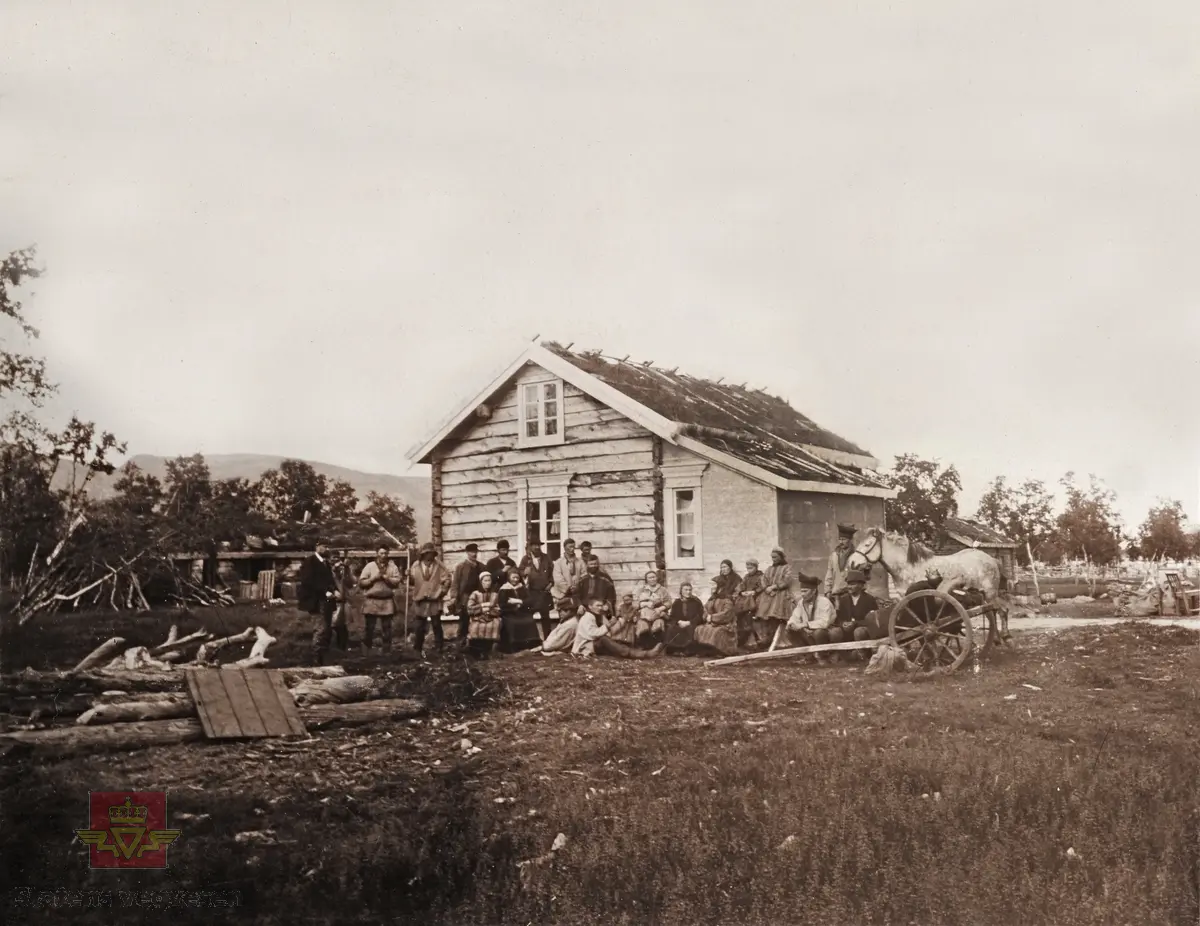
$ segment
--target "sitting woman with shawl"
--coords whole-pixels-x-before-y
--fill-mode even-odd
[[[761,642],[755,632],[755,621],[758,605],[765,583],[764,575],[759,569],[759,564],[757,558],[749,557],[746,562],[746,573],[739,583],[733,599],[737,623],[737,631],[739,647],[751,647]]]
[[[493,587],[493,580],[490,573],[482,572],[479,579],[480,588],[470,593],[466,605],[468,617],[468,645],[472,653],[486,657],[500,638],[501,622],[500,592]]]
[[[636,604],[632,593],[625,593],[618,605],[616,613],[609,625],[609,639],[621,643],[631,646],[635,644],[637,627],[640,612]]]
[[[507,572],[508,581],[499,588],[499,600],[502,622],[502,639],[510,650],[529,648],[529,644],[535,642],[540,644],[541,640],[537,633],[536,626],[528,607],[529,591],[525,585],[518,569],[514,567]]]
[[[696,627],[694,637],[697,648],[724,656],[737,654],[736,618],[731,598],[713,595],[705,605],[706,622]]]
[[[693,595],[692,584],[685,582],[680,587],[679,598],[672,603],[666,625],[664,641],[668,652],[683,654],[692,647],[695,637],[695,629],[704,623],[705,618],[704,607],[700,600]]]
[[[649,641],[660,642],[666,630],[666,622],[671,604],[670,595],[666,588],[659,584],[657,571],[651,570],[644,575],[645,582],[636,596],[639,613],[636,628],[636,640],[640,645]]]

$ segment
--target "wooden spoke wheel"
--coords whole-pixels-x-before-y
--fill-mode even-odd
[[[890,643],[903,649],[911,665],[917,670],[931,674],[954,672],[965,662],[973,650],[974,636],[971,616],[959,601],[949,594],[933,589],[926,589],[909,594],[892,609],[889,625]]]

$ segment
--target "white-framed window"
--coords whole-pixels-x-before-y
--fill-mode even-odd
[[[563,384],[561,379],[523,384],[519,388],[518,404],[519,408],[519,424],[518,446],[525,447],[560,444],[564,442],[563,427]]]
[[[564,537],[562,528],[567,506],[565,498],[529,500],[525,502],[523,541],[533,538],[541,539],[545,552],[553,559],[557,559],[561,554],[561,544]]]
[[[664,485],[664,520],[667,569],[703,567],[703,556],[702,474],[707,467],[706,463],[663,465]]]
[[[517,480],[517,547],[513,557],[519,561],[525,552],[527,541],[532,538],[540,539],[543,544],[542,550],[554,560],[561,556],[563,540],[568,536],[568,486],[573,473],[562,473],[522,477]]]

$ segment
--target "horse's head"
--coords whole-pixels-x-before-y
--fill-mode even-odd
[[[866,529],[864,538],[859,542],[847,561],[847,569],[861,569],[868,568],[879,562],[882,554],[883,531],[875,526]]]

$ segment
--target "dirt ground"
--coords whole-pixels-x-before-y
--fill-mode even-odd
[[[396,691],[433,697],[431,715],[393,726],[328,731],[300,740],[190,745],[80,757],[5,776],[5,805],[24,809],[5,836],[5,860],[15,884],[100,885],[69,833],[81,820],[88,789],[163,789],[184,836],[172,851],[172,884],[231,887],[261,922],[405,922],[1106,923],[1195,922],[1200,901],[1200,754],[1200,633],[1138,624],[1092,627],[1081,623],[1061,630],[1022,633],[974,672],[939,679],[866,677],[861,662],[822,666],[785,661],[710,669],[690,657],[637,662],[523,654],[475,663],[449,657],[423,665],[406,656],[349,658],[347,668],[385,676]],[[276,625],[283,654],[303,653],[304,633]],[[34,851],[19,852],[14,840],[42,833]],[[161,621],[144,635],[161,640],[166,624]],[[128,883],[162,884],[147,875]],[[792,880],[793,892],[770,888]]]

